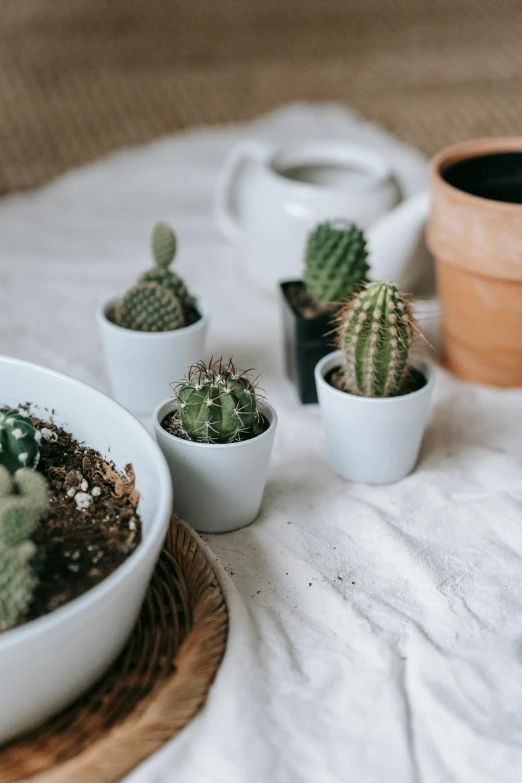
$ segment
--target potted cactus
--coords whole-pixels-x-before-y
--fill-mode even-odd
[[[166,391],[172,372],[182,374],[188,365],[202,355],[208,321],[208,309],[204,302],[193,297],[182,280],[171,268],[177,249],[176,235],[168,225],[160,222],[154,228],[152,234],[152,249],[154,266],[143,273],[134,285],[120,297],[103,303],[98,312],[98,323],[114,398],[133,412],[149,416]]]
[[[239,371],[231,360],[225,364],[221,359],[207,364],[200,362],[190,368],[186,377],[173,387],[174,396],[158,405],[153,417],[156,437],[170,467],[174,488],[174,510],[200,532],[226,532],[246,526],[256,518],[260,510],[277,423],[276,413],[259,393],[257,382],[251,371]]]
[[[365,279],[368,271],[366,242],[363,232],[355,225],[342,220],[320,223],[310,234],[306,245],[304,277],[302,281],[289,281],[281,283],[283,311],[285,361],[287,374],[295,385],[301,402],[305,404],[317,402],[317,394],[314,377],[314,368],[318,361],[329,352],[332,346],[331,332],[333,320],[340,305]]]
[[[315,375],[329,458],[334,470],[345,479],[375,484],[397,482],[412,470],[417,459],[425,427],[429,416],[434,380],[433,370],[425,363],[411,357],[418,330],[410,303],[393,285],[381,281],[367,284],[349,299],[337,317],[337,351],[323,358],[316,367]]]

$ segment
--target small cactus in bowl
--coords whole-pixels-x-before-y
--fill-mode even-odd
[[[44,477],[33,469],[21,468],[13,477],[4,466],[0,466],[0,630],[4,630],[18,623],[28,611],[36,581],[31,562],[35,553],[35,544],[29,539],[40,518],[46,511],[48,504],[47,486]]]
[[[176,237],[172,229],[165,223],[159,222],[154,228],[152,234],[152,249],[155,265],[141,275],[135,285],[130,288],[116,304],[114,311],[114,320],[117,325],[131,330],[149,332],[162,332],[182,328],[195,319],[195,302],[182,279],[170,269],[176,253],[177,245]]]
[[[192,441],[211,444],[217,443],[222,444],[247,440],[259,434],[262,418],[259,408],[263,398],[258,392],[257,379],[248,371],[238,370],[230,359],[226,364],[220,359],[207,364],[201,362],[190,368],[187,377],[174,388],[174,398],[177,404],[172,423],[180,436]]]
[[[419,331],[408,298],[399,292],[396,286],[383,282],[371,282],[350,298],[339,314],[338,321],[338,348],[344,353],[345,361],[341,370],[341,384],[344,390],[356,395],[370,397],[388,397],[403,393],[410,369],[409,361],[412,348]]]
[[[369,267],[367,260],[368,254],[364,232],[355,225],[342,220],[320,223],[309,235],[305,255],[304,284],[311,297],[324,307],[342,303],[366,278]]]
[[[28,413],[17,409],[2,408],[0,412],[0,465],[6,468],[10,473],[14,473],[21,468],[28,467],[36,467],[39,459],[41,435],[34,426]]]

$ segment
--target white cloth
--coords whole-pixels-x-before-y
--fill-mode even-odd
[[[417,471],[398,485],[383,487],[354,486],[335,477],[327,463],[317,406],[300,407],[283,375],[277,299],[257,292],[242,276],[232,250],[220,239],[209,218],[210,192],[225,150],[246,134],[275,140],[314,136],[364,139],[394,160],[410,193],[424,185],[425,160],[416,153],[339,107],[293,105],[250,125],[191,131],[115,155],[67,175],[38,192],[6,198],[0,205],[0,351],[52,366],[106,389],[106,382],[93,315],[97,300],[126,286],[149,260],[148,234],[155,219],[172,220],[180,236],[180,270],[192,288],[210,301],[213,312],[208,351],[256,368],[281,420],[261,517],[244,531],[206,538],[227,593],[230,611],[230,636],[225,658],[203,711],[179,736],[128,776],[128,783],[279,783],[398,782],[447,783],[453,781],[512,783],[522,778],[522,391],[503,391],[466,385],[439,370],[434,410]]]

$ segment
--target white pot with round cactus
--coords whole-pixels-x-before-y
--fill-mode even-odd
[[[413,470],[418,457],[424,431],[429,418],[434,381],[433,369],[426,363],[411,357],[418,330],[408,298],[402,295],[394,285],[378,282],[366,284],[350,298],[338,316],[337,335],[338,350],[322,359],[316,367],[315,374],[329,460],[337,473],[347,480],[372,484],[390,483],[400,480]]]
[[[283,309],[285,360],[287,374],[296,387],[300,401],[305,404],[317,402],[317,395],[314,374],[316,363],[331,350],[333,342],[331,334],[336,313],[343,302],[365,279],[368,272],[366,239],[363,232],[354,224],[340,219],[320,223],[309,235],[306,247],[303,280],[281,282]]]
[[[133,286],[117,299],[111,298],[99,308],[97,318],[113,395],[116,400],[133,412],[149,416],[167,391],[170,378],[183,374],[186,367],[203,355],[209,316],[207,304],[189,294],[184,282],[170,267],[175,257],[177,246],[175,234],[166,223],[157,223],[152,232],[152,246],[154,266],[144,272]]]
[[[170,467],[173,483],[175,512],[200,532],[213,533],[228,532],[248,525],[258,516],[266,482],[277,423],[277,414],[259,393],[257,382],[251,371],[239,371],[231,361],[224,363],[221,359],[205,365],[202,361],[191,367],[186,377],[174,387],[174,396],[158,405],[153,417],[156,437]]]

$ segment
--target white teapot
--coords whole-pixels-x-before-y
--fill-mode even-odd
[[[397,204],[401,197],[399,186],[388,163],[377,152],[357,144],[333,140],[301,143],[275,150],[260,141],[245,141],[229,153],[219,177],[215,194],[214,213],[218,227],[225,236],[238,245],[247,274],[263,288],[273,289],[278,281],[302,278],[305,243],[308,234],[320,221],[341,218],[357,223],[362,229],[367,229]]]

